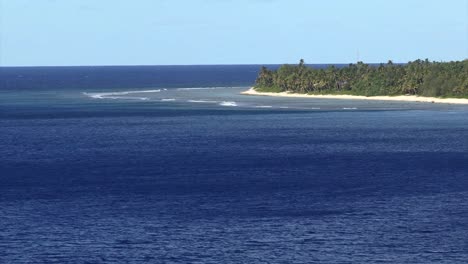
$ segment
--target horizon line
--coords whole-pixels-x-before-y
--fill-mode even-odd
[[[109,64],[71,65],[0,65],[0,68],[16,68],[39,67],[142,67],[149,66],[147,67],[156,66],[246,66],[253,65],[251,66],[264,65],[283,65],[287,64],[291,65],[298,64],[298,62],[291,63],[287,62],[281,63],[239,63],[229,64],[225,63],[219,64]],[[362,62],[366,64],[386,64],[389,60],[385,62],[366,62],[362,61],[346,62],[333,62],[323,63],[325,62],[317,63],[304,63],[307,65],[344,65],[355,64],[359,62]],[[468,57],[464,59],[456,60],[442,60],[438,61],[434,60],[428,60],[431,62],[451,62],[464,61],[468,59]],[[390,60],[395,64],[406,64],[406,63],[418,60],[417,59],[404,62],[397,62]],[[427,60],[426,59],[418,59],[421,60]]]

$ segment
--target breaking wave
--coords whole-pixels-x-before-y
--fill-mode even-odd
[[[218,104],[221,106],[228,106],[233,107],[237,106],[237,103],[232,101],[224,101]]]
[[[161,89],[157,89],[155,90],[149,90],[131,91],[111,92],[97,93],[93,93],[83,92],[83,94],[91,98],[96,99],[120,99],[139,100],[149,100],[149,98],[147,97],[141,97],[121,96],[124,95],[136,94],[145,93],[150,93],[161,92]]]
[[[254,107],[258,108],[271,108],[274,106],[266,105],[259,105]]]
[[[207,100],[187,100],[187,102],[196,103],[217,103],[217,101]]]

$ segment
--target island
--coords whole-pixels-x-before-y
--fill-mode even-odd
[[[327,98],[340,99],[392,100],[403,101],[414,101],[438,103],[468,104],[468,60],[448,62],[431,62],[427,60],[417,60],[403,64],[395,64],[391,61],[385,64],[366,64],[362,62],[341,67],[332,65],[326,68],[320,68],[308,67],[302,58],[298,65],[283,65],[276,70],[271,70],[262,65],[254,87],[242,93],[250,95]]]

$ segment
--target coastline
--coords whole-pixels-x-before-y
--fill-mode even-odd
[[[366,97],[368,96],[345,95],[317,95],[303,94],[284,92],[274,93],[276,92],[259,92],[254,90],[253,86],[249,90],[241,92],[241,94],[246,95],[264,96],[283,97],[307,98],[322,99],[330,99],[353,100],[369,100],[392,101],[419,102],[430,103],[460,104],[464,104],[468,105],[468,99],[462,98],[445,98],[427,97],[410,95],[390,96],[374,96]]]

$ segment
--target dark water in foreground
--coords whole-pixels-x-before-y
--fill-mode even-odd
[[[32,82],[17,90],[4,86],[0,92],[0,263],[370,263],[466,263],[468,253],[468,108],[463,106],[328,100],[304,100],[289,98],[252,97],[237,95],[243,89],[230,86],[248,86],[251,68],[241,68],[217,77],[227,83],[212,84],[208,72],[206,84],[177,86],[171,81],[133,89],[116,84],[116,88],[94,86],[53,88]],[[178,89],[174,87],[197,88],[206,86],[229,86],[212,89]],[[63,80],[52,73],[44,74],[51,83],[54,77]]]

